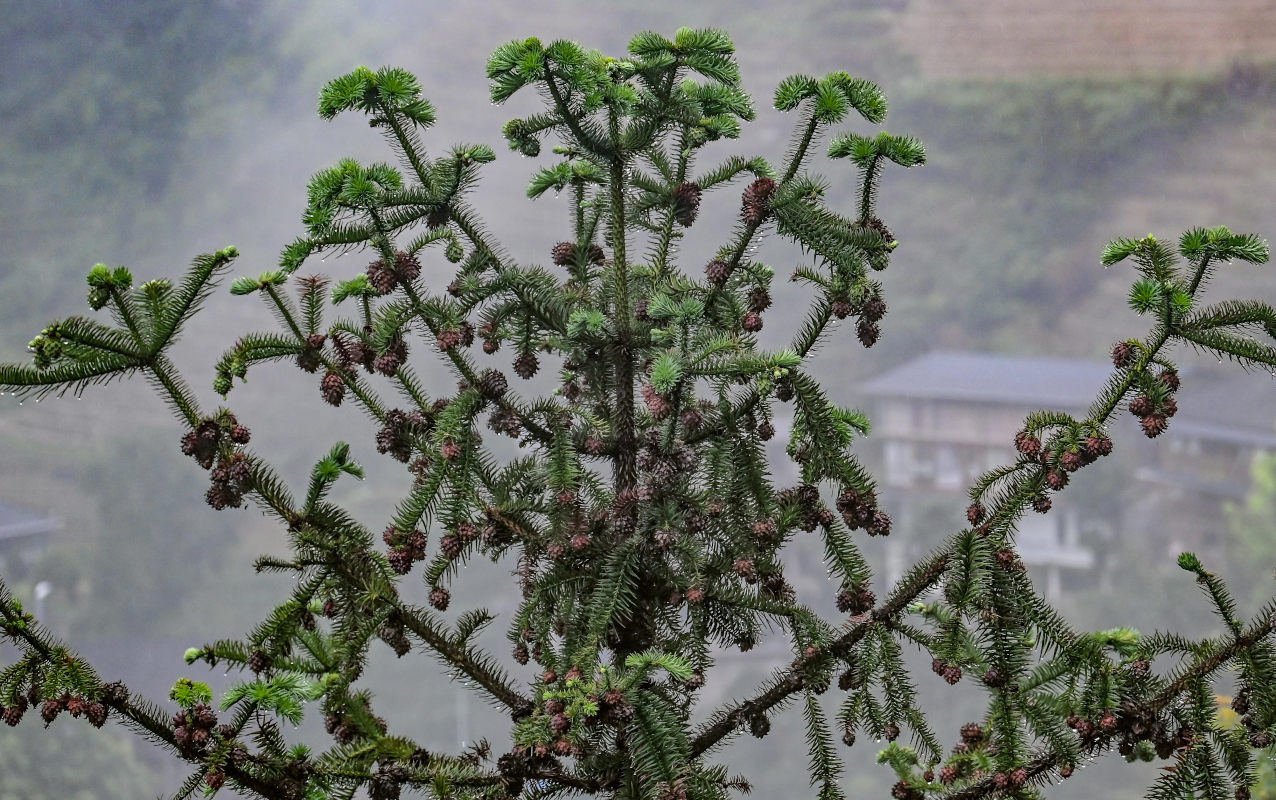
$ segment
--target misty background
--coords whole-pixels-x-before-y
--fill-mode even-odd
[[[822,350],[814,365],[835,399],[874,412],[886,401],[863,390],[869,382],[935,350],[1083,359],[1102,365],[1114,340],[1142,335],[1147,325],[1125,307],[1130,270],[1097,264],[1104,242],[1151,233],[1171,241],[1196,224],[1276,236],[1276,3],[1257,0],[899,0],[835,2],[489,2],[484,4],[195,1],[4,3],[0,35],[0,361],[26,360],[24,344],[53,318],[86,313],[84,275],[95,262],[129,265],[138,280],[178,275],[194,255],[234,244],[242,253],[233,275],[272,269],[281,247],[298,235],[309,175],[347,155],[364,162],[393,160],[379,135],[354,115],[324,123],[313,110],[322,83],[357,66],[401,65],[417,74],[440,119],[423,139],[434,154],[458,142],[484,142],[498,151],[473,199],[495,237],[524,263],[543,263],[567,230],[565,202],[525,200],[525,184],[539,162],[507,151],[500,126],[537,106],[531,94],[498,108],[489,102],[484,68],[489,52],[512,37],[569,38],[618,56],[637,31],[713,26],[729,31],[759,115],[739,141],[717,144],[710,157],[744,152],[779,161],[794,120],[770,109],[771,92],[784,75],[842,70],[879,82],[892,104],[883,129],[918,136],[929,149],[925,167],[886,172],[878,211],[901,244],[882,278],[889,307],[880,343],[865,351],[846,330]],[[44,620],[99,668],[159,701],[184,674],[222,687],[236,678],[181,663],[184,648],[246,632],[287,589],[280,577],[254,575],[253,558],[283,548],[283,534],[253,510],[214,512],[202,502],[206,476],[178,453],[179,427],[144,383],[134,380],[39,404],[0,397],[0,505],[57,523],[33,554],[7,557],[1,573],[28,605],[44,581]],[[1058,602],[1078,627],[1213,630],[1207,605],[1169,551],[1186,533],[1134,525],[1124,511],[1157,504],[1131,476],[1151,452],[1172,448],[1176,425],[1148,451],[1131,416],[1112,426],[1119,454],[1080,473],[1063,496],[1123,524],[1080,526],[1094,566],[1069,573]],[[296,485],[337,437],[351,441],[369,479],[339,486],[334,498],[376,531],[410,482],[400,465],[375,454],[373,426],[355,410],[321,404],[315,377],[282,365],[257,368],[227,402],[254,433],[254,447]],[[34,721],[0,732],[0,798],[135,798],[171,789],[188,774],[183,765],[113,724],[100,732],[63,718],[45,731]],[[436,663],[417,654],[399,661],[378,645],[367,679],[392,727],[428,748],[453,750],[486,734],[501,753],[507,720],[437,674]],[[1236,511],[1205,509],[1226,536],[1203,553],[1208,566],[1230,578],[1251,611],[1272,586],[1276,530],[1260,496],[1237,483]],[[261,302],[220,291],[187,331],[175,357],[207,408],[216,408],[212,366],[240,332],[275,328]],[[766,740],[739,739],[724,757],[753,781],[759,798],[803,791],[806,756],[799,723],[787,714]],[[892,537],[904,551],[866,545],[878,568],[963,526],[963,493],[902,494],[887,509],[914,522]],[[706,196],[700,220],[683,244],[682,267],[697,276],[739,207],[735,186]],[[919,660],[916,681],[945,707],[932,720],[945,743],[982,708],[977,687],[947,687]],[[1155,766],[1107,760],[1050,794],[1077,797],[1103,781],[1110,797],[1139,797]],[[1272,376],[1260,373],[1226,385],[1242,430],[1274,430]],[[503,569],[472,566],[456,585],[452,610],[513,602],[514,588]],[[893,778],[867,740],[846,751],[848,793],[883,797]],[[1238,264],[1219,274],[1210,296],[1276,300],[1276,272]],[[725,662],[715,697],[741,695],[786,654],[766,648]],[[763,343],[785,343],[808,298],[779,278]],[[816,159],[835,208],[847,208],[855,185],[853,168]],[[795,553],[816,606],[832,610],[817,553]],[[1186,393],[1221,378],[1197,357],[1180,352]],[[758,256],[785,276],[802,259],[772,236]],[[358,253],[303,268],[346,278],[362,270],[370,257]],[[446,371],[418,347],[413,365],[442,386],[453,382]],[[866,463],[881,471],[884,454],[872,435],[861,443]],[[297,738],[324,746],[322,727],[309,719]],[[440,261],[426,265],[426,278],[451,279]],[[491,648],[506,654],[498,624]]]

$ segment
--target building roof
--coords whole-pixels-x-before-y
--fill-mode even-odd
[[[1086,409],[1111,376],[1112,368],[1108,362],[1050,357],[1030,357],[938,350],[913,359],[869,381],[860,390],[870,397],[929,399],[1073,410]],[[1267,375],[1247,375],[1233,368],[1184,368],[1178,400],[1180,410],[1169,428],[1176,434],[1276,448],[1276,383]]]
[[[866,395],[877,397],[929,398],[1044,407],[1086,408],[1107,381],[1112,367],[1101,362],[1053,357],[1024,357],[995,354],[939,350],[923,355],[869,381],[861,390]]]
[[[27,509],[4,503],[0,503],[0,541],[34,536],[49,533],[60,528],[62,523],[59,519]]]
[[[1178,427],[1178,434],[1199,436],[1203,438],[1276,447],[1276,381],[1264,373],[1246,375],[1230,364],[1231,369],[1184,369],[1177,400],[1181,410],[1171,423],[1171,431]]]

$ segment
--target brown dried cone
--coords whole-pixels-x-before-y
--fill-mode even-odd
[[[401,658],[411,650],[411,644],[407,638],[405,629],[401,622],[393,621],[386,623],[381,629],[379,634],[383,641],[395,652],[396,656]]]
[[[432,588],[429,597],[429,601],[431,605],[438,610],[445,611],[450,603],[450,592],[444,587],[436,586]]]
[[[101,727],[106,724],[106,718],[109,712],[106,706],[101,703],[94,702],[88,704],[88,709],[84,712],[84,716],[93,727]]]
[[[875,323],[863,317],[857,325],[857,337],[864,347],[872,347],[878,340],[880,336],[880,327]]]
[[[1143,431],[1148,438],[1155,438],[1165,431],[1168,427],[1168,419],[1164,414],[1154,413],[1141,418],[1140,424]]]
[[[1137,355],[1137,350],[1128,342],[1124,341],[1120,341],[1113,345],[1111,353],[1112,363],[1119,368],[1127,368],[1133,364]]]
[[[64,705],[67,712],[74,718],[80,718],[86,713],[89,703],[84,698],[71,696],[64,698]]]
[[[884,300],[879,296],[873,296],[865,302],[862,312],[862,317],[872,322],[876,322],[883,318],[887,310],[887,306]]]
[[[772,305],[772,299],[770,293],[766,288],[758,286],[751,289],[747,297],[747,304],[750,311],[756,312],[760,312],[764,311]]]
[[[924,800],[924,793],[913,787],[905,781],[901,780],[892,785],[891,796],[895,800]]]
[[[25,697],[19,696],[14,705],[6,707],[0,713],[0,717],[8,727],[16,727],[19,723],[28,707],[28,703]]]
[[[520,378],[529,379],[537,373],[539,367],[539,363],[535,355],[530,351],[523,351],[515,359],[513,363],[513,370]]]
[[[714,259],[707,264],[705,268],[705,273],[708,280],[716,286],[722,286],[730,275],[731,269],[728,263],[720,259]]]
[[[984,737],[984,732],[981,726],[977,723],[971,722],[963,725],[960,730],[960,735],[963,742],[968,745],[974,745],[980,743]]]
[[[771,731],[771,724],[769,719],[764,713],[755,713],[749,717],[748,723],[751,735],[757,738],[763,738]]]
[[[321,393],[325,402],[335,407],[341,405],[346,391],[346,386],[341,376],[329,370],[321,380]]]
[[[1173,393],[1179,390],[1181,383],[1177,372],[1171,369],[1166,369],[1157,376],[1157,380],[1165,386]]]
[[[752,527],[752,531],[755,539],[762,543],[767,543],[774,539],[778,533],[778,528],[774,521],[768,519],[755,522]]]
[[[384,454],[388,454],[405,464],[410,460],[414,446],[414,438],[428,431],[432,423],[420,411],[406,412],[400,409],[393,409],[386,413],[383,426],[376,435],[377,451]]]
[[[114,707],[118,707],[128,702],[130,695],[129,689],[121,681],[117,681],[105,684],[101,688],[101,697],[103,702]]]
[[[1085,463],[1084,456],[1079,452],[1075,452],[1070,450],[1065,452],[1061,455],[1060,462],[1061,466],[1068,472],[1074,472],[1081,468]]]
[[[393,376],[397,373],[402,362],[395,352],[388,351],[378,356],[374,361],[373,366],[374,371],[385,376]]]
[[[866,531],[870,536],[888,536],[891,531],[892,521],[889,515],[885,511],[877,510],[874,513],[872,522],[867,526]]]
[[[53,699],[48,699],[43,702],[40,709],[42,718],[47,725],[56,719],[63,709],[63,705],[59,700]]]
[[[454,328],[447,328],[439,331],[436,337],[436,344],[438,349],[442,352],[448,352],[463,343],[463,335],[461,330]]]
[[[395,260],[393,270],[397,277],[402,281],[411,281],[418,277],[420,273],[420,262],[414,254],[410,254],[405,251],[398,251],[395,256]]]
[[[271,659],[263,650],[256,650],[251,653],[247,663],[248,668],[255,673],[260,673],[270,668],[271,664]]]
[[[674,190],[673,195],[674,217],[679,224],[685,227],[690,226],[695,222],[700,204],[702,191],[700,186],[693,182],[685,182],[678,185]]]
[[[477,386],[480,392],[486,399],[497,399],[504,395],[508,388],[508,381],[504,374],[494,369],[485,369],[480,375]]]
[[[1155,411],[1155,405],[1153,401],[1150,397],[1140,395],[1130,401],[1129,408],[1130,412],[1135,416],[1144,417],[1149,415]]]
[[[378,294],[383,295],[391,293],[398,286],[398,279],[394,271],[386,266],[382,260],[377,260],[368,265],[366,273],[368,281]]]
[[[1032,507],[1035,512],[1043,514],[1047,513],[1052,508],[1052,500],[1047,494],[1041,494],[1034,497],[1032,501]]]
[[[892,233],[882,220],[876,217],[868,219],[866,227],[878,232],[888,244],[896,240]]]
[[[664,420],[673,410],[673,406],[665,396],[658,392],[652,384],[646,382],[642,387],[641,392],[648,411],[655,420]]]
[[[1092,436],[1087,438],[1085,444],[1086,451],[1090,454],[1091,458],[1103,457],[1111,454],[1113,446],[1111,439],[1105,436]]]
[[[1031,459],[1035,459],[1040,455],[1042,448],[1041,440],[1025,431],[1021,431],[1016,434],[1014,443],[1016,450]]]
[[[433,209],[428,213],[426,219],[427,227],[431,229],[437,228],[447,223],[450,217],[448,209],[444,207]]]
[[[741,327],[747,332],[759,332],[763,327],[762,315],[755,311],[749,311],[743,317],[741,321]]]
[[[839,319],[844,319],[851,314],[854,310],[852,303],[844,296],[838,296],[831,301],[830,310],[833,315]]]
[[[563,241],[557,244],[552,248],[551,257],[554,264],[560,266],[568,266],[575,263],[577,251],[577,247],[575,243]]]
[[[308,373],[315,373],[321,364],[321,357],[319,352],[312,348],[305,348],[297,355],[296,362],[297,366],[302,370]]]
[[[1055,469],[1047,471],[1046,480],[1047,485],[1053,490],[1057,491],[1063,489],[1067,484],[1069,479],[1067,473],[1061,470]]]
[[[180,443],[183,454],[193,457],[203,469],[211,469],[217,455],[222,429],[218,422],[212,419],[203,419],[196,428],[185,435]]]
[[[455,559],[460,556],[464,548],[464,543],[459,535],[453,533],[449,533],[441,538],[440,543],[440,551],[443,556],[449,559]]]
[[[847,489],[840,494],[836,503],[837,508],[847,526],[854,530],[867,527],[873,522],[873,516],[876,509],[876,501],[872,496],[863,494],[853,489]]]
[[[862,586],[840,590],[836,599],[838,610],[843,613],[862,614],[872,609],[876,600],[875,594],[870,590]]]
[[[766,219],[770,212],[769,202],[777,187],[776,183],[772,178],[762,177],[756,180],[746,188],[742,196],[742,214],[747,225],[758,226]]]

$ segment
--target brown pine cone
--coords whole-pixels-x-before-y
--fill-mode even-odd
[[[705,273],[708,280],[716,286],[722,286],[726,281],[730,274],[730,266],[725,262],[719,259],[715,259],[706,264]]]
[[[764,222],[770,212],[769,202],[777,187],[776,181],[767,177],[762,177],[755,180],[744,192],[742,196],[742,215],[747,225],[757,226]]]
[[[328,371],[321,381],[321,393],[325,402],[335,407],[340,406],[343,400],[345,394],[346,388],[345,384],[340,375],[334,372]]]
[[[694,182],[685,182],[678,185],[673,191],[673,204],[675,220],[684,227],[688,227],[693,224],[697,216],[701,200],[702,188]]]
[[[879,326],[863,317],[857,325],[857,337],[864,347],[871,347],[878,341],[881,332]]]
[[[1133,364],[1138,352],[1131,344],[1125,341],[1121,341],[1114,344],[1111,353],[1112,363],[1119,368],[1125,368]]]
[[[551,252],[551,257],[554,264],[560,266],[568,266],[574,263],[576,258],[577,248],[575,243],[563,241],[554,246]]]

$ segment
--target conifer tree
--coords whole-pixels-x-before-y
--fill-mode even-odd
[[[1276,315],[1260,301],[1204,302],[1209,275],[1233,261],[1265,263],[1266,243],[1219,227],[1188,230],[1174,247],[1150,236],[1110,243],[1101,261],[1136,266],[1129,304],[1148,320],[1148,332],[1112,347],[1113,374],[1083,419],[1048,409],[1028,416],[1014,442],[1018,460],[980,476],[955,532],[878,598],[859,538],[889,535],[892,520],[851,447],[870,422],[831,399],[805,367],[815,348],[837,337],[875,344],[887,306],[876,273],[887,268],[898,243],[877,214],[877,190],[886,170],[923,164],[925,149],[911,136],[834,131],[839,124],[880,124],[888,107],[878,86],[843,73],[785,78],[773,103],[797,119],[783,159],[708,159],[715,140],[736,138],[754,114],[724,32],[682,29],[673,38],[639,33],[623,59],[536,38],[501,45],[487,63],[494,102],[533,88],[547,107],[503,128],[511,149],[534,157],[552,140],[555,158],[531,177],[529,198],[557,192],[570,204],[566,237],[520,262],[493,240],[466,195],[494,150],[469,143],[431,156],[422,142],[436,115],[415,77],[402,69],[356,69],[323,87],[320,116],[359,113],[385,135],[399,165],[344,160],[311,179],[302,236],[284,248],[277,269],[231,281],[231,293],[262,297],[281,329],[242,336],[219,361],[213,385],[223,397],[257,365],[288,360],[314,377],[323,402],[356,406],[376,426],[375,449],[410,469],[414,483],[376,534],[328,497],[336,481],[363,476],[354,454],[373,444],[334,442],[297,493],[250,447],[250,429],[227,408],[203,409],[167,349],[237,257],[234,247],[197,258],[182,280],[136,283],[128,269],[97,265],[88,275],[90,307],[110,312],[111,323],[75,316],[53,323],[31,342],[33,365],[0,365],[0,387],[22,394],[65,393],[142,372],[185,426],[180,449],[210,475],[207,502],[218,509],[255,504],[287,529],[292,555],[260,558],[257,569],[294,576],[293,592],[242,638],[191,648],[186,660],[245,671],[244,680],[216,700],[205,684],[181,678],[166,709],[100,676],[44,630],[0,584],[0,630],[20,656],[0,672],[3,721],[71,715],[98,727],[113,719],[145,734],[193,766],[179,797],[228,786],[262,798],[396,798],[408,792],[458,799],[598,795],[637,800],[709,800],[747,792],[749,776],[731,776],[714,756],[742,732],[764,737],[777,713],[804,719],[813,796],[842,798],[840,748],[864,735],[889,741],[879,758],[897,773],[893,798],[1040,797],[1080,765],[1109,753],[1167,762],[1149,797],[1248,797],[1258,750],[1276,734],[1276,660],[1271,602],[1244,620],[1221,579],[1190,553],[1179,558],[1221,616],[1220,632],[1209,638],[1075,630],[1036,591],[1015,549],[1016,524],[1026,512],[1046,513],[1073,473],[1111,452],[1110,425],[1127,408],[1155,438],[1175,414],[1179,375],[1168,354],[1178,344],[1265,370],[1276,365]],[[422,650],[510,715],[510,738],[455,753],[429,751],[388,729],[359,678],[371,650],[384,646],[403,658]],[[466,561],[487,558],[513,566],[519,604],[505,624],[514,665],[478,646],[477,635],[496,619],[484,609],[450,609],[450,585]],[[756,340],[771,305],[772,269],[754,258],[756,242],[769,233],[810,257],[792,275],[813,297],[787,348],[764,351]],[[789,638],[794,659],[747,695],[706,710],[701,692],[722,649],[750,650],[768,631]],[[986,696],[986,716],[955,731],[931,730],[903,656],[913,646],[930,653],[938,679]],[[738,221],[707,265],[678,263],[676,246],[709,198],[739,206]],[[798,598],[779,554],[799,537],[818,537],[827,558],[829,597]],[[827,180],[806,170],[813,151],[829,135],[827,154],[859,179],[853,209],[826,206]],[[316,253],[370,250],[367,272],[335,280],[297,274]],[[763,449],[783,415],[798,485],[777,486]],[[307,701],[319,702],[333,743],[323,750],[288,743]],[[1217,728],[1214,685],[1226,669],[1238,672],[1237,726]],[[440,356],[459,383],[426,387],[408,351]],[[560,388],[548,397],[523,397],[505,370],[528,380],[543,367],[557,371]],[[484,438],[517,439],[526,455],[501,460]],[[408,602],[400,587],[423,579],[432,609]],[[450,284],[426,279],[443,261],[457,265]],[[839,615],[828,619],[814,610],[833,599]]]

